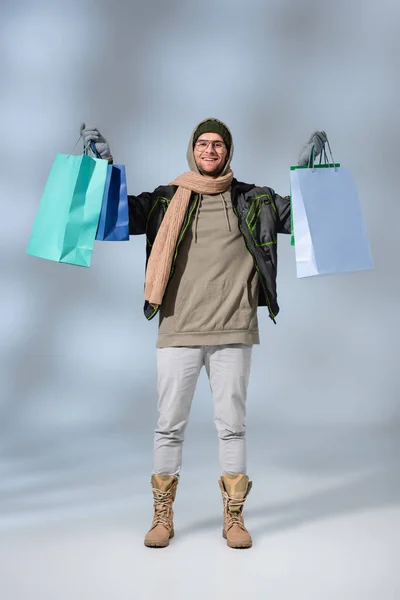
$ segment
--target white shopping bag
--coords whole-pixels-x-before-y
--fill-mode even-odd
[[[291,184],[292,220],[295,245],[297,276],[299,278],[310,276],[373,269],[373,263],[366,229],[354,183],[348,169],[333,164],[313,165],[309,168],[292,167],[290,172]]]

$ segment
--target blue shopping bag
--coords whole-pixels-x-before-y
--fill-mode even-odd
[[[107,174],[108,161],[91,157],[85,154],[79,156],[63,154],[57,154],[54,161],[40,202],[33,226],[26,254],[46,259],[86,267],[90,266],[94,243],[99,221]]]
[[[96,238],[96,240],[107,241],[125,241],[129,240],[129,225],[128,202],[125,165],[108,165],[107,177],[102,202],[102,206]]]

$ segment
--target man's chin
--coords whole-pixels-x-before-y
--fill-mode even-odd
[[[202,169],[199,169],[200,173],[205,176],[216,177],[220,175],[222,173],[223,169],[224,168],[217,168],[219,169],[215,169],[207,171]]]

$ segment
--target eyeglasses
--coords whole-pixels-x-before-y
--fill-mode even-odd
[[[218,153],[222,153],[226,147],[225,143],[223,141],[217,140],[217,141],[202,139],[203,140],[198,140],[195,144],[196,149],[200,151],[203,151],[207,149],[210,145],[211,143],[211,147],[217,151]]]

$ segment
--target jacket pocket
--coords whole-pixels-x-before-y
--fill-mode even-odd
[[[268,194],[262,194],[254,199],[246,215],[245,220],[247,228],[252,238],[255,247],[266,247],[274,245],[277,243],[276,234],[274,224],[276,220],[276,210]]]

